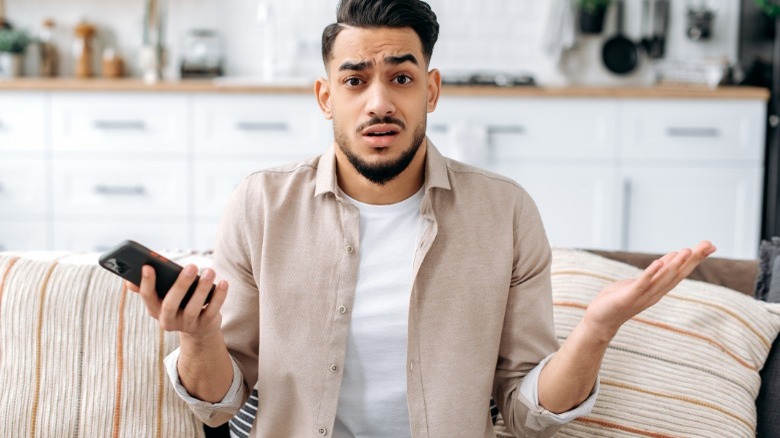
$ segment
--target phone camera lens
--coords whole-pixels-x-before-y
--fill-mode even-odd
[[[113,258],[110,259],[106,261],[106,266],[113,271],[118,274],[122,274],[125,270],[122,262],[120,262]]]

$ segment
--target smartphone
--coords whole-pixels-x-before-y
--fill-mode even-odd
[[[99,265],[137,286],[140,286],[142,274],[142,266],[149,265],[154,268],[156,275],[156,282],[155,287],[158,295],[162,300],[173,285],[183,268],[174,262],[132,240],[125,240],[115,247],[100,255],[99,260]],[[194,293],[200,277],[197,276],[181,302],[180,308],[184,309]],[[215,288],[213,284],[211,290],[207,297],[206,304],[211,300]]]

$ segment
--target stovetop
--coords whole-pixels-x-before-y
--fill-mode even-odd
[[[469,86],[489,86],[504,87],[527,86],[536,86],[533,76],[525,74],[495,73],[471,73],[467,74],[447,74],[442,76],[442,85]]]

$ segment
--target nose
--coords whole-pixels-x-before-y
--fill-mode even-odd
[[[366,111],[371,116],[382,117],[395,114],[395,108],[390,91],[387,86],[377,81],[369,86]]]

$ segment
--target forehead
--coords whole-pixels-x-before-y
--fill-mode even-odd
[[[423,63],[422,44],[419,38],[412,28],[390,28],[386,27],[374,28],[361,28],[346,26],[336,37],[333,45],[331,65],[336,67],[347,61],[374,61],[378,63],[387,56],[395,56],[407,54],[413,54],[419,61]]]

